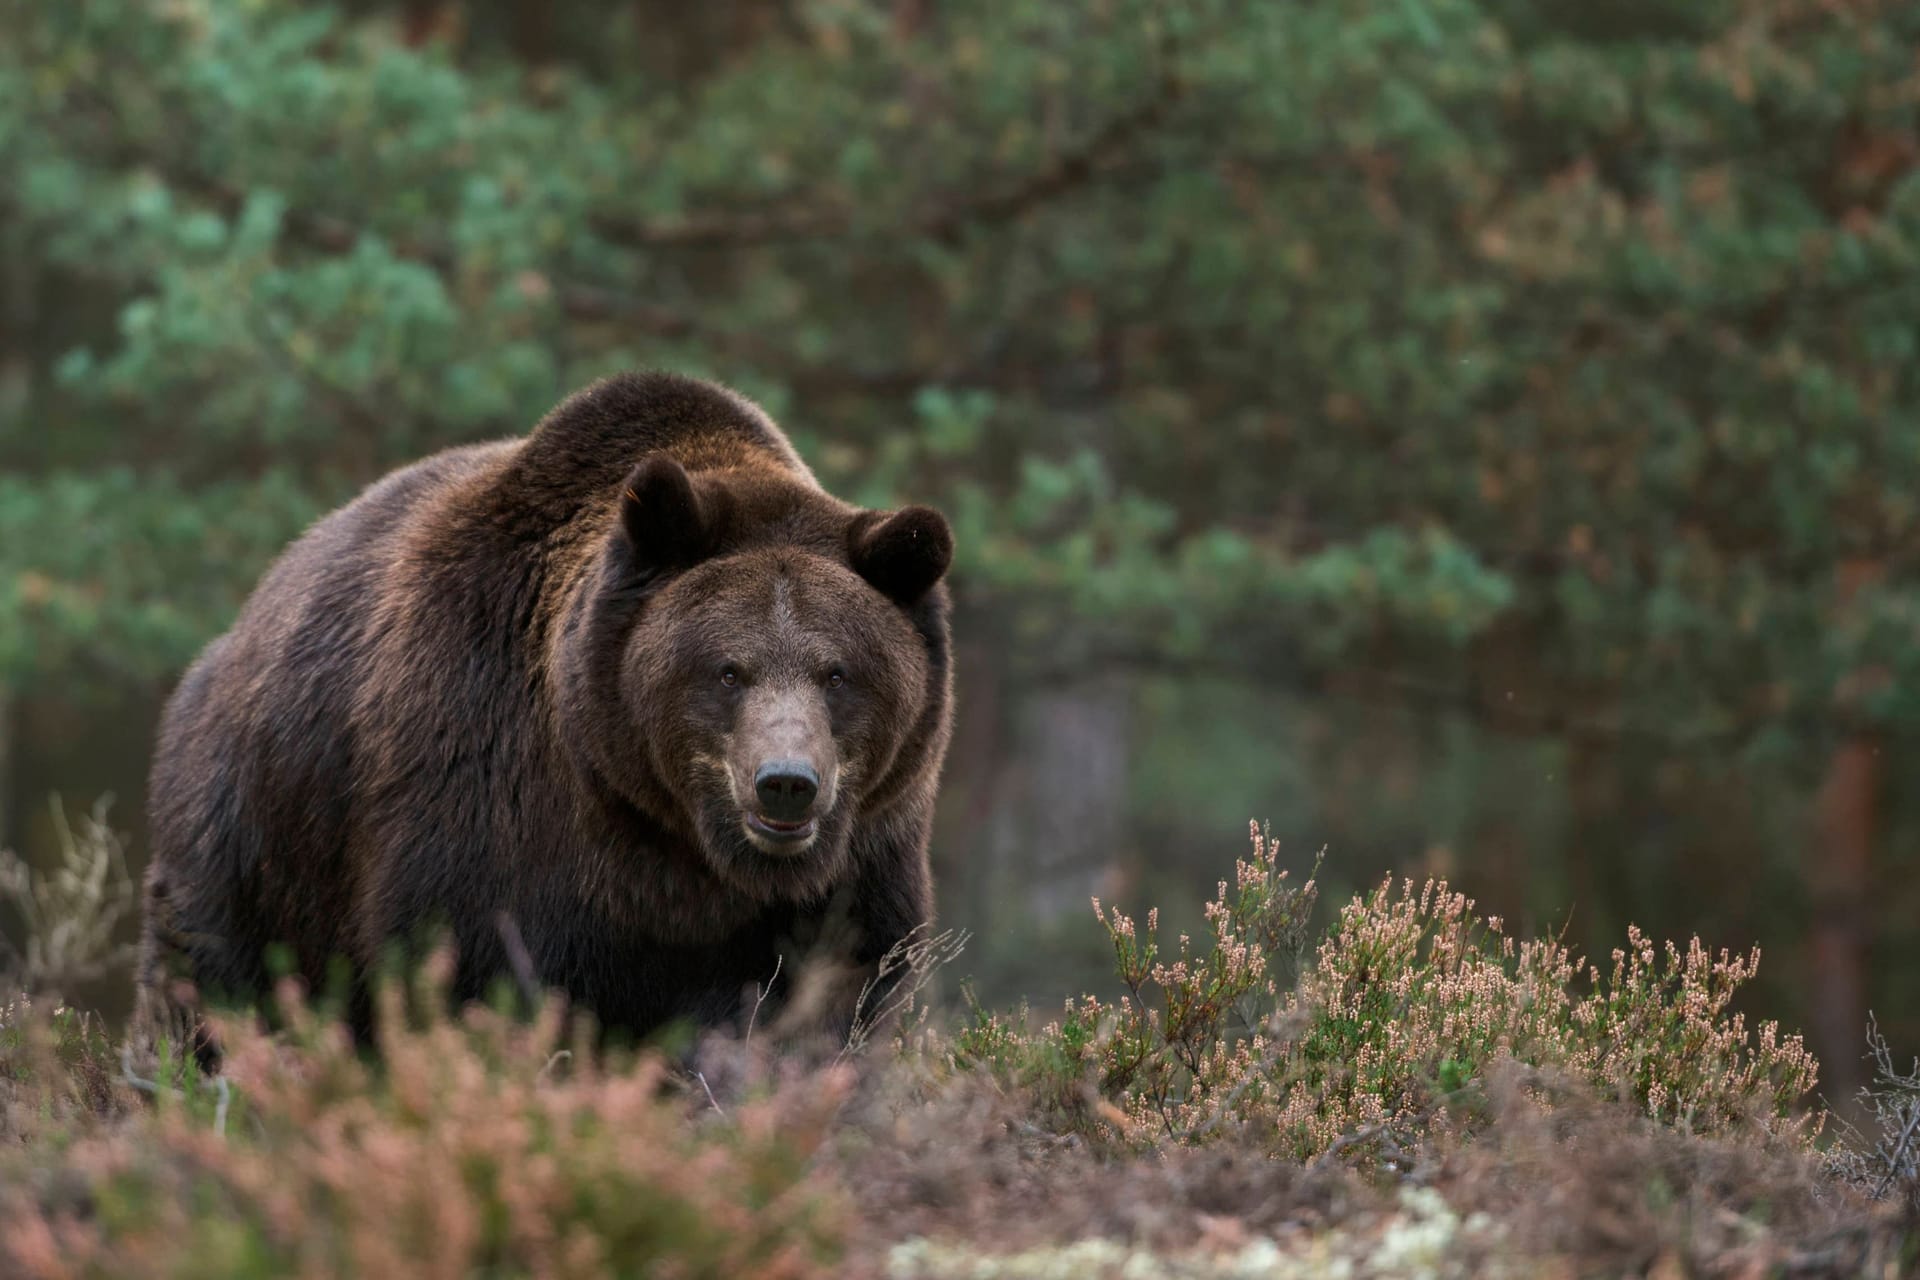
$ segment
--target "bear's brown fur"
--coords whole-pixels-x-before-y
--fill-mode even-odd
[[[186,673],[163,718],[150,791],[152,842],[141,975],[149,1010],[173,1012],[178,976],[206,995],[250,1001],[266,988],[270,947],[315,987],[344,959],[361,1030],[367,1020],[366,974],[390,944],[440,925],[458,947],[454,996],[473,998],[507,975],[562,989],[608,1024],[641,1035],[675,1019],[723,1023],[800,939],[833,937],[864,971],[931,915],[928,834],[950,719],[947,523],[929,508],[863,512],[826,494],[775,425],[750,402],[711,384],[662,373],[606,379],[563,402],[528,437],[446,451],[389,476],[308,532],[268,571],[236,622]],[[843,1000],[828,1020],[842,1029],[852,1013]]]

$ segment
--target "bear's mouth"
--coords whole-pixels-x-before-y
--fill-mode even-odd
[[[799,846],[812,839],[817,827],[816,819],[810,817],[794,822],[779,821],[749,810],[746,815],[746,824],[750,833],[760,841],[770,843],[785,849]]]

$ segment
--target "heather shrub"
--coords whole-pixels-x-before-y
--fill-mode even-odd
[[[1254,823],[1250,858],[1236,861],[1234,882],[1219,881],[1214,899],[1203,906],[1209,945],[1196,950],[1190,935],[1180,934],[1171,959],[1161,956],[1157,909],[1148,912],[1144,929],[1122,912],[1091,904],[1113,947],[1116,973],[1127,993],[1110,1005],[1092,994],[1066,1001],[1062,1015],[1033,1036],[1026,1033],[1027,1008],[1012,1017],[985,1010],[968,996],[970,1020],[954,1037],[950,1057],[956,1065],[979,1066],[1019,1082],[1053,1113],[1068,1118],[1100,1111],[1129,1132],[1156,1128],[1168,1137],[1188,1136],[1215,1121],[1214,1108],[1254,1083],[1288,990],[1282,981],[1303,951],[1318,885],[1311,877],[1296,887],[1276,864],[1277,846]]]
[[[1514,940],[1496,917],[1476,916],[1473,901],[1441,881],[1388,881],[1344,908],[1290,1006],[1305,1027],[1284,1059],[1291,1074],[1284,1103],[1270,1119],[1284,1147],[1303,1157],[1362,1133],[1378,1133],[1386,1146],[1417,1144],[1424,1130],[1470,1121],[1488,1070],[1506,1059],[1544,1071],[1547,1078],[1620,1099],[1690,1133],[1810,1137],[1813,1128],[1795,1107],[1814,1085],[1818,1066],[1797,1035],[1783,1038],[1774,1022],[1750,1033],[1743,1014],[1729,1011],[1733,995],[1756,971],[1760,953],[1710,955],[1696,937],[1684,951],[1669,942],[1662,951],[1634,927],[1604,975],[1554,939]]]
[[[118,1124],[77,1131],[55,1151],[40,1142],[0,1153],[0,1273],[25,1277],[87,1275],[637,1275],[798,1277],[822,1273],[839,1248],[841,1206],[806,1174],[847,1086],[844,1074],[830,1070],[694,1123],[663,1087],[659,1061],[602,1059],[565,1039],[557,1005],[524,1022],[478,1006],[453,1019],[424,999],[411,1011],[394,989],[382,998],[379,1061],[355,1050],[339,1025],[312,1015],[291,986],[280,995],[287,1029],[270,1038],[247,1020],[220,1024],[228,1058],[222,1085],[189,1079],[151,1085],[152,1106],[133,1109]],[[8,1020],[9,1033],[32,1038],[29,1015]]]
[[[357,1047],[291,985],[279,992],[270,1034],[254,1018],[216,1018],[226,1070],[209,1080],[165,1047],[136,1063],[91,1018],[43,997],[0,1007],[0,1276],[613,1275],[798,1277],[895,1264],[928,1275],[1016,1242],[1005,1226],[1013,1211],[1061,1215],[1022,1238],[1040,1245],[1074,1233],[1156,1241],[1140,1267],[1185,1250],[1197,1226],[1222,1257],[1269,1259],[1302,1211],[1334,1222],[1326,1256],[1375,1259],[1383,1240],[1426,1240],[1444,1221],[1450,1273],[1475,1274],[1476,1258],[1517,1247],[1643,1273],[1657,1257],[1751,1257],[1760,1215],[1781,1215],[1769,1258],[1882,1258],[1909,1238],[1859,1206],[1912,1193],[1914,1088],[1879,1042],[1881,1134],[1825,1157],[1867,1197],[1843,1198],[1806,1148],[1817,1126],[1797,1109],[1816,1068],[1798,1039],[1732,1011],[1759,958],[1655,943],[1635,929],[1603,970],[1551,938],[1518,940],[1445,882],[1386,881],[1343,906],[1310,950],[1318,879],[1292,880],[1258,827],[1250,850],[1205,906],[1199,936],[1162,938],[1159,918],[1093,904],[1114,959],[1116,991],[1071,1000],[1044,1026],[976,1004],[950,1029],[917,999],[961,935],[926,936],[894,959],[903,976],[838,1056],[787,1052],[776,1029],[700,1044],[677,1072],[660,1058],[607,1052],[553,1000],[520,1017],[485,1006],[446,1012],[447,956],[379,992],[377,1056]],[[1369,1173],[1415,1165],[1447,1201],[1412,1215]]]
[[[1256,1136],[1275,1152],[1306,1161],[1356,1149],[1403,1161],[1436,1134],[1474,1126],[1489,1071],[1508,1061],[1537,1071],[1543,1096],[1570,1086],[1621,1100],[1686,1133],[1810,1139],[1819,1126],[1796,1107],[1813,1085],[1818,1067],[1798,1036],[1783,1036],[1774,1022],[1752,1029],[1730,1003],[1757,968],[1759,954],[1710,953],[1698,940],[1660,948],[1634,928],[1605,973],[1552,939],[1516,940],[1443,881],[1384,883],[1343,907],[1297,983],[1283,986],[1277,977],[1300,945],[1317,892],[1314,879],[1292,888],[1275,864],[1275,846],[1255,827],[1251,854],[1205,908],[1210,937],[1202,948],[1182,934],[1171,959],[1163,958],[1156,910],[1143,923],[1095,901],[1094,910],[1112,943],[1122,996],[1113,1004],[1085,995],[1040,1029],[976,1008],[949,1048],[954,1066],[983,1068],[1032,1092],[1051,1116],[1078,1129],[1135,1144],[1199,1140],[1231,1130]]]

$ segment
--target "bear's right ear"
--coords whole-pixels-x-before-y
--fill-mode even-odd
[[[620,520],[637,572],[643,582],[692,566],[711,553],[716,533],[714,504],[700,498],[682,465],[667,455],[656,453],[643,458],[626,479],[620,501]]]

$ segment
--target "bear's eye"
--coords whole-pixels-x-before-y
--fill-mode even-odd
[[[829,672],[826,682],[829,688],[840,688],[846,683],[846,677],[843,671],[835,669]]]
[[[736,668],[729,666],[724,668],[720,674],[720,682],[725,686],[731,688],[737,686],[739,677]]]

